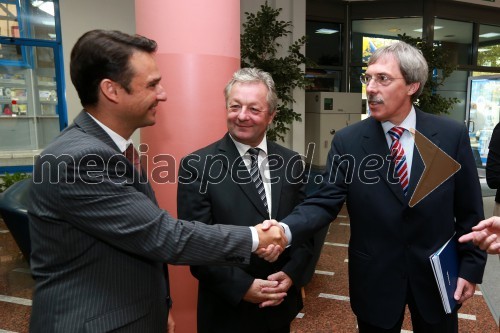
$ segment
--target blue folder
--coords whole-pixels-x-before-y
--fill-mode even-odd
[[[454,293],[457,286],[459,264],[458,259],[457,247],[455,237],[455,233],[446,243],[433,254],[430,256],[430,260],[434,274],[442,300],[445,312],[448,314],[452,312],[458,302],[454,298]]]

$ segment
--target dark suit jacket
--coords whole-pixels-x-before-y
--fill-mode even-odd
[[[249,266],[235,267],[192,266],[191,271],[199,281],[198,306],[198,332],[253,332],[265,332],[270,329],[284,326],[290,323],[302,307],[300,286],[295,285],[290,288],[284,302],[278,306],[260,309],[258,305],[243,301],[243,297],[255,278],[266,279],[269,275],[282,270],[290,276],[295,283],[299,281],[312,253],[311,243],[288,248],[275,263],[271,264],[253,255]],[[197,220],[210,224],[235,224],[245,226],[256,225],[269,217],[234,143],[227,133],[222,139],[185,157],[182,161],[179,175],[178,198],[178,214],[180,218]],[[272,186],[272,219],[283,219],[304,198],[303,165],[298,154],[275,143],[268,141],[268,153]]]
[[[390,182],[387,175],[392,173],[387,158],[390,154],[381,124],[374,119],[370,118],[339,131],[335,136],[329,153],[325,178],[320,190],[295,209],[293,213],[282,221],[292,229],[292,243],[334,220],[345,199],[350,218],[351,236],[349,243],[349,280],[351,305],[354,312],[360,319],[373,325],[386,328],[393,327],[404,308],[406,293],[410,287],[419,310],[426,321],[434,323],[444,318],[445,314],[428,257],[450,238],[456,230],[458,237],[467,232],[483,218],[482,200],[478,176],[467,133],[464,126],[454,121],[416,110],[416,129],[461,165],[461,170],[412,208],[407,205],[425,167],[417,149],[414,149],[409,192],[406,198],[398,182]],[[460,277],[474,283],[481,283],[486,259],[485,253],[470,244],[458,244],[460,261]],[[433,168],[441,167],[433,164]]]
[[[29,212],[32,245],[31,270],[36,280],[30,327],[30,332],[109,332],[165,332],[168,312],[168,278],[165,274],[163,262],[178,264],[194,264],[211,263],[224,265],[249,262],[252,242],[250,229],[231,226],[208,226],[204,223],[179,221],[157,206],[152,188],[143,178],[141,183],[131,163],[121,154],[113,141],[86,112],[82,112],[68,128],[44,151],[35,164]]]
[[[495,202],[500,203],[500,192],[498,189],[500,189],[500,124],[497,124],[494,129],[492,135],[491,140],[489,144],[489,149],[486,166],[486,178],[488,186],[493,189],[497,189],[496,195],[495,198]]]

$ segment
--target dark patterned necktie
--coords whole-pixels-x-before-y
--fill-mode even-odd
[[[393,160],[395,164],[397,174],[399,178],[399,181],[402,187],[404,195],[406,196],[408,190],[409,180],[405,153],[401,144],[400,139],[405,130],[404,128],[400,127],[392,127],[388,132],[392,140],[392,143],[390,149]]]
[[[249,155],[250,153],[251,161],[250,176],[255,185],[260,198],[263,203],[265,207],[267,212],[269,213],[267,200],[264,186],[258,165],[258,160],[259,148],[250,148],[248,151]]]
[[[127,148],[123,154],[124,154],[126,158],[130,161],[138,173],[141,174],[141,169],[139,153],[138,152],[133,145],[134,144],[130,144]]]

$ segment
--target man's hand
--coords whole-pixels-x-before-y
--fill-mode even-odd
[[[175,323],[171,312],[170,310],[168,316],[167,333],[175,333]]]
[[[287,293],[289,289],[293,284],[292,280],[287,274],[282,271],[278,272],[268,276],[268,281],[277,281],[279,284],[274,287],[266,287],[262,288],[262,293],[266,294],[268,293],[272,294],[283,293]],[[258,306],[262,307],[275,306],[280,304],[284,299],[278,301],[276,300],[268,300],[262,303]]]
[[[459,238],[459,242],[466,243],[464,242],[472,241],[477,246],[491,254],[500,254],[500,217],[495,216],[488,219],[481,221],[479,224],[472,228],[472,232],[464,235]]]
[[[288,242],[283,229],[277,221],[273,220],[267,220],[262,223],[256,226],[255,227],[258,233],[259,239],[259,244],[258,249],[255,253],[260,257],[270,262],[274,262],[282,251],[287,246]]]
[[[263,289],[272,289],[278,286],[279,282],[259,279],[255,279],[246,293],[243,298],[245,301],[256,304],[259,304],[259,307],[263,307],[260,305],[266,301],[276,303],[276,305],[281,303],[286,295],[286,292],[273,292],[269,291],[264,294]]]
[[[455,292],[454,295],[455,301],[456,299],[459,304],[461,304],[474,295],[475,289],[476,284],[470,282],[464,279],[459,277],[457,281],[457,287]]]

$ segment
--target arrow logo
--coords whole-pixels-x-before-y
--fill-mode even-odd
[[[409,202],[409,206],[413,207],[453,175],[460,170],[461,165],[418,131],[414,129],[410,129],[410,133],[414,135],[416,147],[422,158],[425,167],[414,192]]]

